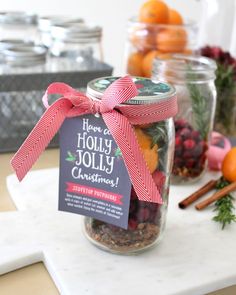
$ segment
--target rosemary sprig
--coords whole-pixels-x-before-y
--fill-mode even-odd
[[[164,122],[160,122],[152,124],[150,127],[149,127],[144,130],[152,139],[152,147],[156,144],[158,144],[158,146],[161,146],[167,142],[168,136],[166,128],[166,123]]]
[[[195,84],[191,83],[187,83],[187,86],[190,94],[190,98],[192,103],[192,108],[194,121],[197,129],[200,133],[203,139],[207,139],[208,134],[209,130],[209,110],[207,104],[207,98],[201,94],[199,88],[200,87]]]
[[[218,212],[217,213],[213,218],[214,221],[219,222],[222,226],[222,230],[224,229],[226,225],[231,223],[232,222],[236,222],[236,216],[233,212],[234,208],[233,201],[234,199],[232,195],[231,194],[227,194],[226,196],[222,198],[215,202],[215,207],[214,211]],[[221,189],[228,185],[230,183],[223,178],[221,178],[218,182],[216,186],[217,189]]]

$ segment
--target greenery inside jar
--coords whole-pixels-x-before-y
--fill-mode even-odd
[[[224,51],[218,47],[213,47],[207,46],[201,49],[201,54],[204,56],[209,57],[215,60],[217,64],[216,79],[215,83],[217,90],[217,101],[214,128],[216,130],[227,136],[236,136],[236,127],[235,129],[236,121],[236,61],[229,53]]]

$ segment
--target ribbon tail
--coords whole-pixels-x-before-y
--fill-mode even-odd
[[[128,172],[133,186],[137,195],[139,200],[144,201],[157,203],[162,204],[163,202],[159,191],[151,175],[139,146],[134,132],[132,126],[129,122],[127,118],[117,111],[113,110],[113,111],[105,113],[102,116],[113,137],[120,149]]]
[[[72,106],[72,103],[68,99],[62,98],[55,102],[46,110],[41,118],[35,126],[24,142],[16,153],[11,160],[11,164],[20,182],[21,181],[36,161],[40,155],[45,149],[59,129]]]

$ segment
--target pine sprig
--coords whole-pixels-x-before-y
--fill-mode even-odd
[[[236,222],[236,215],[233,213],[234,207],[233,203],[234,199],[232,195],[231,194],[227,194],[226,196],[222,198],[215,202],[215,207],[214,211],[217,212],[217,216],[216,214],[213,218],[214,221],[219,222],[222,226],[222,230],[224,229],[226,225],[231,223],[232,222]],[[230,184],[229,183],[229,182],[222,178],[219,180],[216,186],[217,189],[221,189]]]

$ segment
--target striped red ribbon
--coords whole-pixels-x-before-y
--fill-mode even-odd
[[[89,114],[101,113],[103,119],[120,149],[131,181],[139,200],[158,203],[162,204],[162,198],[155,184],[145,161],[132,126],[132,124],[145,124],[160,121],[175,116],[177,112],[177,100],[175,95],[168,99],[153,103],[140,105],[121,104],[138,95],[136,86],[128,75],[117,80],[108,87],[104,93],[101,101],[94,101],[64,83],[54,83],[49,86],[43,98],[43,102],[47,109],[34,128],[14,156],[11,161],[12,166],[15,171],[18,178],[21,181],[44,150],[57,132],[65,119],[67,118]],[[56,94],[60,93],[62,97],[49,106],[47,98],[49,94]]]

